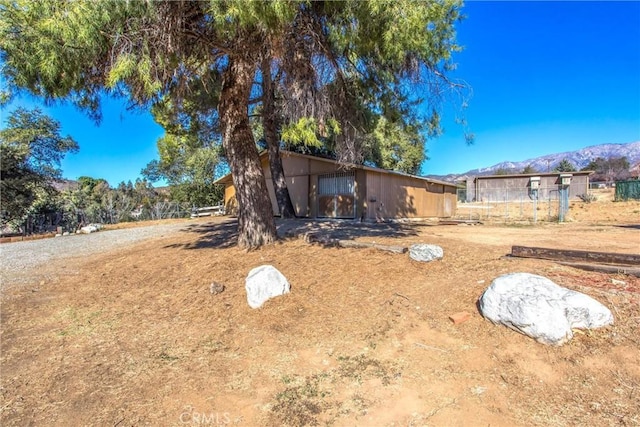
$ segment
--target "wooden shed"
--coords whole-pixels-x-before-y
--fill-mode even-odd
[[[480,176],[471,177],[466,180],[466,193],[465,202],[475,202],[516,201],[536,197],[541,200],[558,197],[559,191],[566,187],[568,191],[568,197],[572,199],[589,193],[589,176],[594,172],[590,171],[575,171],[573,172],[560,172],[525,174]]]
[[[456,184],[366,166],[340,164],[334,160],[286,151],[282,151],[281,155],[288,188],[297,216],[313,218],[338,218],[368,220],[379,220],[408,218],[451,217],[456,213]],[[224,201],[227,212],[233,213],[236,208],[235,193],[230,173],[215,182],[225,185]],[[279,211],[272,182],[267,153],[263,152],[260,157],[266,179],[274,214],[278,215]]]

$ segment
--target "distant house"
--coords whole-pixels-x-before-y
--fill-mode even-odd
[[[450,217],[454,215],[456,210],[456,186],[451,183],[365,166],[340,164],[334,160],[286,151],[282,151],[281,155],[288,188],[297,216],[313,218],[339,218],[369,220],[380,220],[406,218]],[[225,185],[224,203],[227,213],[233,213],[236,208],[235,191],[230,173],[215,182]],[[278,215],[279,211],[272,182],[267,152],[263,152],[260,157],[265,176],[274,214]]]
[[[465,202],[482,202],[513,201],[531,199],[535,197],[539,200],[554,199],[559,197],[559,189],[568,188],[568,198],[576,198],[589,193],[589,176],[594,172],[589,171],[561,172],[528,174],[477,176],[465,179],[466,190]]]

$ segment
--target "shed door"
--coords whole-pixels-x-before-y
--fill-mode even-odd
[[[333,218],[355,218],[355,172],[344,172],[342,173],[335,173],[318,176],[318,217]]]

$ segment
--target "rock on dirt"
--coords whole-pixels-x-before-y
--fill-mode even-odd
[[[285,294],[290,292],[290,285],[286,278],[274,267],[270,265],[265,265],[255,268],[250,271],[246,279],[246,284],[247,300],[250,307],[255,309],[261,307],[265,301],[271,298]]]
[[[84,234],[88,234],[96,232],[102,230],[103,227],[102,224],[90,224],[81,228],[80,228],[79,232]]]
[[[210,292],[212,295],[216,295],[221,293],[225,290],[225,286],[223,284],[216,282],[212,282],[210,286]]]
[[[409,254],[412,259],[423,262],[427,262],[435,260],[439,260],[443,258],[444,253],[443,249],[439,246],[431,244],[413,244],[409,249]]]
[[[496,278],[479,299],[479,307],[483,316],[494,323],[504,325],[531,337],[542,343],[552,345],[562,345],[573,337],[572,329],[593,329],[613,324],[613,315],[609,309],[589,296],[562,287],[545,277],[526,273],[511,273]]]

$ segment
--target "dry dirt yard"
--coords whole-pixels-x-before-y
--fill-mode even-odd
[[[293,237],[249,253],[234,247],[235,223],[230,219],[185,220],[179,230],[113,251],[53,261],[34,270],[22,272],[20,282],[4,276],[1,300],[1,346],[0,421],[1,425],[122,426],[159,425],[189,426],[216,425],[266,426],[295,425],[370,426],[573,426],[640,425],[640,278],[583,271],[544,260],[505,258],[513,245],[634,253],[640,253],[640,202],[572,204],[569,222],[563,224],[447,226],[432,223],[380,224],[280,222],[280,231],[318,229],[363,241],[407,245],[415,242],[439,244],[446,251],[443,261],[419,264],[407,256],[370,249],[348,249],[309,244]],[[483,319],[476,308],[477,299],[496,276],[514,271],[541,274],[561,285],[588,294],[612,309],[616,321],[612,327],[581,333],[563,347],[550,347]],[[263,264],[272,264],[288,278],[293,291],[254,310],[248,307],[243,283],[250,269]],[[454,326],[448,316],[459,311],[470,311],[472,319]],[[223,293],[212,295],[208,288],[214,280],[227,286]]]

